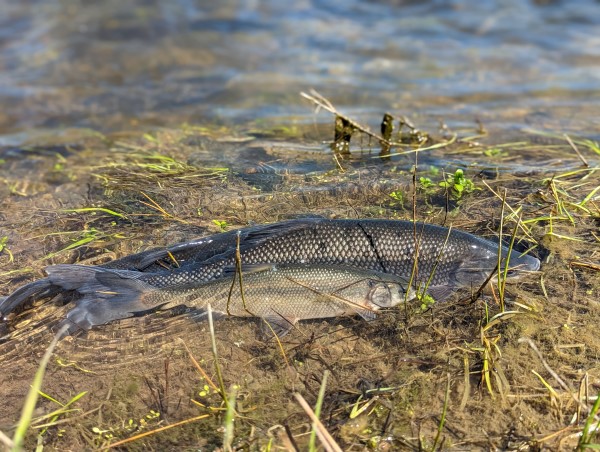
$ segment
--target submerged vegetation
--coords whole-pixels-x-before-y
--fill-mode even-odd
[[[3,229],[0,233],[0,285],[4,294],[39,275],[47,264],[78,262],[94,264],[137,251],[227,229],[306,215],[403,218],[449,225],[508,243],[516,254],[529,249],[543,259],[542,270],[513,284],[505,284],[506,269],[500,261],[498,276],[490,275],[490,285],[458,293],[452,302],[438,303],[427,297],[385,313],[369,324],[355,319],[307,322],[281,340],[264,341],[255,322],[236,319],[194,323],[193,314],[169,311],[92,330],[86,336],[60,341],[45,370],[40,360],[53,336],[48,319],[59,318],[62,307],[46,301],[18,315],[1,328],[0,356],[3,362],[0,442],[17,449],[24,434],[25,449],[166,448],[181,447],[232,450],[426,450],[494,448],[512,450],[599,448],[600,345],[596,326],[600,323],[600,148],[594,140],[527,130],[518,140],[503,144],[501,137],[487,136],[480,126],[464,131],[421,132],[406,118],[384,117],[380,135],[337,111],[327,100],[311,94],[335,116],[334,150],[344,151],[334,155],[314,142],[332,131],[294,125],[294,133],[267,142],[244,135],[243,130],[181,128],[126,138],[90,136],[75,137],[79,150],[57,159],[45,154],[35,162],[40,178],[28,181],[29,167],[19,160],[6,160],[0,169]],[[25,399],[27,415],[18,421]],[[36,411],[30,405],[39,394]],[[460,164],[447,163],[460,155]]]

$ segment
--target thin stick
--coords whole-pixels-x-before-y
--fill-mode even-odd
[[[298,402],[312,421],[316,428],[317,435],[322,443],[327,452],[343,452],[339,445],[335,441],[331,435],[326,429],[321,422],[317,417],[310,406],[302,396],[302,395],[298,393],[294,393],[294,396]]]
[[[209,328],[211,339],[212,351],[213,355],[216,374],[220,389],[219,392],[225,403],[228,410],[229,408],[229,403],[225,389],[224,382],[219,363],[218,362],[218,355],[214,327],[212,312],[212,308],[209,302],[207,306],[209,324]]]
[[[202,368],[192,354],[190,350],[187,345],[183,339],[179,338],[179,341],[181,341],[186,349],[191,360],[195,367],[196,367],[203,377],[213,389],[217,392],[219,392],[219,388],[216,385],[208,375]]]
[[[230,303],[237,276],[240,287],[240,293],[244,310],[251,316],[255,316],[247,307],[245,296],[245,292],[244,288],[242,272],[242,264],[240,248],[241,233],[242,232],[238,231],[236,240],[235,263],[235,270],[234,274],[228,295],[226,307],[226,311],[229,316],[231,316],[230,309]]]
[[[238,275],[240,288],[240,292],[244,309],[246,312],[252,316],[256,316],[248,310],[245,297],[245,293],[243,281],[242,270],[242,264],[240,248],[241,233],[239,230],[237,233],[235,258],[236,266],[238,270]]]
[[[548,364],[544,358],[534,342],[529,338],[523,337],[518,339],[518,343],[528,343],[529,345],[534,351],[542,363],[545,368],[559,384],[571,397],[575,402],[583,407],[586,411],[590,409],[583,402],[579,400],[573,395],[572,391],[569,387],[558,375]]]
[[[278,345],[287,367],[291,369],[291,366],[287,358],[285,351],[281,342],[281,341],[268,321],[264,318],[262,318],[263,321],[270,330]]]
[[[0,432],[0,442],[2,442],[6,447],[11,449],[14,447],[14,443],[13,442],[6,434],[1,431]]]
[[[600,271],[600,265],[587,262],[583,262],[571,261],[569,265],[572,267],[576,267],[585,268],[597,271]]]
[[[464,411],[465,407],[468,402],[470,394],[470,378],[469,361],[468,354],[464,353],[464,390],[463,395],[460,406],[460,411]]]
[[[568,386],[556,373],[553,369],[549,366],[534,342],[529,338],[524,337],[518,339],[518,343],[528,343],[537,355],[543,365],[546,369],[554,378],[561,386],[566,392],[571,392],[571,390]]]
[[[585,167],[589,167],[589,165],[587,161],[581,153],[575,144],[568,135],[569,134],[564,133],[563,135],[566,140],[582,162]]]
[[[196,417],[181,421],[176,423],[161,427],[157,429],[142,433],[126,439],[116,442],[104,447],[103,447],[98,450],[105,450],[120,446],[127,443],[140,439],[144,437],[152,435],[169,429],[175,427],[196,421],[202,419],[207,418],[211,415],[205,414]]]

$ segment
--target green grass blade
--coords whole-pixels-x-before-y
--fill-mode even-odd
[[[317,400],[314,412],[316,417],[319,418],[320,416],[323,400],[324,398],[327,381],[329,375],[329,371],[325,369],[323,376]],[[309,451],[311,452],[316,451],[316,438],[317,434],[316,430],[316,426],[313,424],[309,441]]]
[[[22,444],[28,429],[30,425],[44,377],[46,368],[50,358],[61,336],[67,328],[65,325],[61,330],[58,331],[45,353],[39,365],[26,398],[18,425],[13,438],[13,443],[12,452],[20,452],[22,449]]]

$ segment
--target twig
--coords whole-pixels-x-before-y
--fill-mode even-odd
[[[315,427],[318,436],[320,440],[327,452],[343,452],[339,445],[335,441],[331,435],[326,429],[321,422],[317,417],[312,409],[300,393],[294,393],[294,396],[309,417],[313,423]]]
[[[586,262],[571,261],[569,265],[572,267],[576,267],[585,268],[597,271],[600,271],[600,265],[592,263]]]
[[[569,134],[564,133],[563,135],[566,140],[582,162],[585,167],[589,167],[589,165],[587,161],[581,153],[575,144],[568,135]]]
[[[214,361],[215,369],[217,376],[217,380],[219,384],[219,392],[224,401],[225,404],[228,409],[230,404],[225,390],[224,382],[220,367],[218,360],[219,360],[216,342],[212,311],[212,306],[211,308],[210,302],[207,306],[208,313],[209,329],[210,333],[212,350]]]
[[[126,439],[116,442],[104,447],[103,447],[98,450],[105,450],[120,446],[127,443],[140,439],[144,437],[152,435],[169,429],[175,427],[209,417],[211,415],[205,414],[181,421],[176,423],[161,427],[157,429],[142,433]]]
[[[571,397],[577,404],[583,407],[587,411],[589,411],[589,407],[586,406],[583,402],[573,395],[572,391],[569,387],[558,375],[549,365],[544,358],[534,342],[529,338],[523,337],[518,339],[518,343],[527,343],[534,351],[542,363],[544,367],[559,384]]]
[[[528,343],[537,355],[543,365],[546,369],[555,379],[561,386],[566,392],[571,392],[571,390],[568,386],[548,364],[544,358],[534,342],[529,338],[522,337],[518,339],[518,343]]]
[[[6,434],[1,431],[0,432],[0,442],[2,442],[6,447],[11,449],[14,447],[14,443],[13,442]]]
[[[179,338],[179,340],[184,346],[192,362],[207,382],[216,392],[220,391],[218,387],[212,380],[208,375],[202,368],[192,354],[190,350],[187,345],[183,339]]]

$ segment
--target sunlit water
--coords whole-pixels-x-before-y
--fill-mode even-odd
[[[37,136],[35,131],[77,126],[103,131],[209,122],[242,123],[267,118],[279,123],[314,120],[312,105],[298,97],[299,92],[313,87],[332,100],[344,112],[375,126],[385,110],[408,115],[424,128],[435,129],[441,120],[453,127],[472,126],[476,118],[493,129],[512,130],[530,126],[597,138],[600,119],[600,2],[591,0],[571,1],[473,1],[469,2],[359,1],[238,1],[196,2],[185,0],[165,2],[141,1],[66,2],[54,0],[12,2],[4,0],[0,5],[0,146],[18,145]],[[317,121],[330,121],[328,116],[318,116]]]

